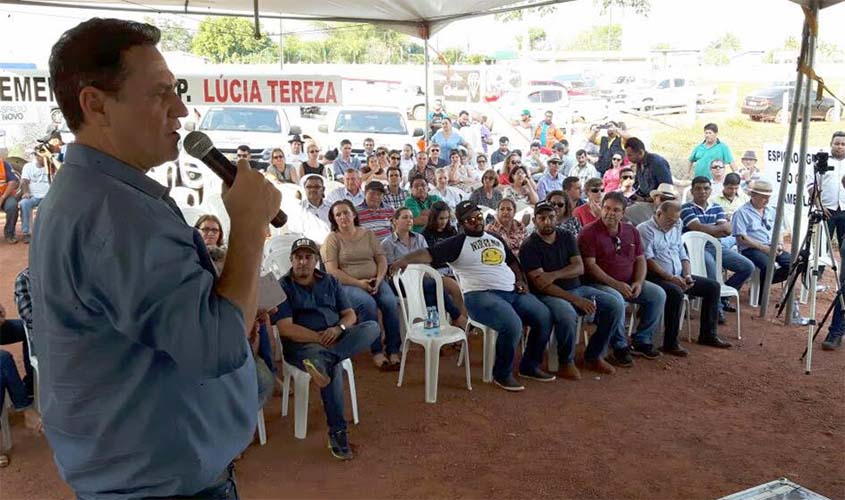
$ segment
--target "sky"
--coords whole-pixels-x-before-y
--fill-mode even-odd
[[[431,43],[435,48],[442,49],[454,46],[473,52],[488,53],[496,50],[513,48],[513,37],[532,27],[543,27],[550,37],[564,43],[589,26],[616,23],[623,24],[623,48],[632,51],[646,50],[659,43],[667,43],[678,49],[700,49],[729,31],[740,37],[743,50],[764,50],[780,47],[788,35],[800,39],[803,14],[798,4],[785,0],[653,0],[650,14],[646,18],[618,8],[603,16],[593,0],[575,0],[558,6],[555,14],[541,18],[529,16],[524,22],[500,23],[493,16],[461,21],[448,27],[433,37]],[[0,4],[0,28],[4,41],[15,40],[0,46],[0,62],[33,62],[45,68],[50,49],[60,33],[92,16],[116,16],[106,11],[99,11]],[[845,1],[822,11],[820,18],[820,38],[845,48]],[[168,17],[195,31],[203,16],[178,15]],[[306,23],[288,21],[284,23],[285,31],[300,31],[310,29]],[[145,14],[117,13],[117,17],[143,21]],[[278,33],[278,21],[270,20],[264,26],[268,32]],[[134,5],[144,5],[143,0],[130,2]]]

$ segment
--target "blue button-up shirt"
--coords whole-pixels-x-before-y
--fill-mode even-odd
[[[338,324],[341,312],[352,307],[338,280],[330,274],[315,270],[315,282],[307,288],[294,281],[291,270],[279,281],[286,295],[286,300],[278,306],[278,310],[271,319],[274,324],[282,319],[291,318],[294,324],[316,331],[321,331]]]
[[[540,200],[544,200],[550,191],[551,192],[557,190],[562,190],[562,186],[564,177],[559,171],[557,177],[553,177],[548,173],[544,174],[537,183],[537,193]]]
[[[186,224],[165,188],[137,169],[87,146],[71,144],[49,194],[41,204],[29,255],[35,345],[39,360],[39,385],[43,423],[60,475],[82,497],[113,498],[188,495],[211,486],[252,439],[258,410],[256,370],[245,335],[245,323],[240,309],[214,292],[215,270],[198,232]]]
[[[733,236],[737,237],[737,244],[740,250],[750,247],[741,243],[739,236],[746,236],[765,245],[771,245],[772,230],[774,223],[775,211],[770,207],[766,206],[762,215],[757,211],[749,201],[735,212],[732,219],[732,232]]]
[[[653,217],[637,226],[642,242],[645,259],[654,259],[664,271],[674,276],[682,276],[682,261],[689,260],[682,239],[682,233],[680,225],[676,224],[668,231],[663,231],[657,224]]]

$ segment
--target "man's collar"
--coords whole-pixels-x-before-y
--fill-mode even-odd
[[[93,169],[138,189],[155,198],[162,198],[169,190],[140,170],[127,164],[120,160],[93,148],[79,143],[73,143],[68,145],[65,155],[65,164],[72,165],[78,165]]]
[[[294,278],[293,274],[293,270],[291,267],[283,277],[283,279],[288,281],[290,283],[294,283],[298,284]],[[321,280],[325,277],[326,273],[325,273],[318,268],[314,268],[314,275],[315,281]]]

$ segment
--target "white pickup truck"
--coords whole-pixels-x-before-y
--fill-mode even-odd
[[[704,104],[713,100],[715,93],[715,88],[711,86],[699,86],[694,81],[681,76],[670,76],[650,81],[640,88],[631,89],[621,100],[630,108],[645,111],[653,111],[658,109],[675,108],[687,106],[692,102],[699,104]]]
[[[318,128],[320,140],[320,144],[325,144],[328,150],[339,146],[341,140],[346,139],[351,141],[354,155],[363,155],[363,142],[365,138],[372,138],[376,146],[384,146],[390,149],[401,150],[404,144],[415,144],[418,138],[424,135],[423,129],[419,127],[410,132],[406,121],[404,110],[395,107],[373,106],[342,106],[331,110],[327,115],[325,121]]]

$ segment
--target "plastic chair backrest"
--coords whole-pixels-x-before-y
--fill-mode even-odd
[[[187,206],[200,206],[198,193],[192,189],[186,187],[178,186],[170,188],[169,194],[180,208]]]
[[[200,208],[206,212],[214,215],[218,217],[222,223],[225,237],[228,238],[230,231],[230,219],[226,210],[220,193],[210,193],[205,196]]]
[[[403,313],[409,328],[416,319],[426,320],[428,316],[423,287],[423,280],[427,277],[435,280],[438,315],[441,325],[448,325],[444,303],[442,278],[439,272],[427,265],[421,264],[409,264],[405,270],[394,275],[394,284],[397,290],[405,290],[404,301],[400,301]]]
[[[714,237],[705,233],[696,231],[688,231],[682,235],[682,240],[687,250],[690,261],[690,265],[692,274],[700,276],[707,277],[706,262],[706,245],[711,244],[715,249],[715,258],[716,280],[721,284],[723,283],[722,266],[722,249],[721,242]]]
[[[273,253],[284,251],[290,252],[290,249],[293,242],[304,236],[297,233],[288,233],[271,237],[271,238],[266,241],[264,248],[264,255],[268,256]]]
[[[200,208],[196,207],[186,206],[188,207],[180,207],[182,214],[185,219],[186,223],[191,226],[194,226],[200,217],[206,214],[206,212]]]

